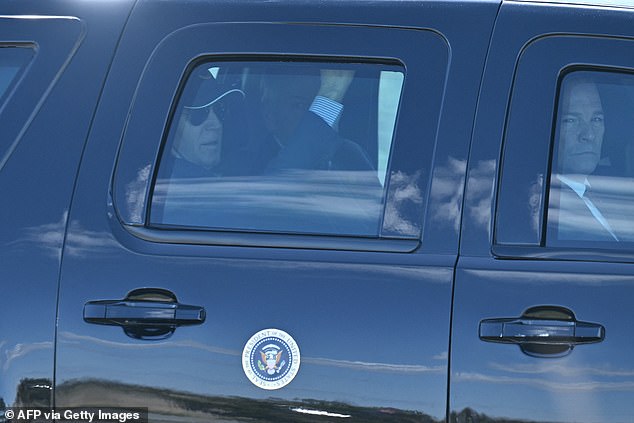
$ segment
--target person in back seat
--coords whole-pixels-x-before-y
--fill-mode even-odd
[[[262,79],[259,105],[260,109],[260,129],[254,130],[254,138],[246,150],[241,154],[243,171],[248,174],[270,174],[292,169],[311,170],[347,170],[352,171],[375,170],[362,148],[352,141],[341,137],[337,131],[338,121],[343,111],[342,101],[354,76],[354,71],[324,69],[320,71],[313,69],[298,73],[296,69],[281,67],[270,70]]]
[[[225,120],[229,100],[243,100],[245,93],[240,89],[223,85],[212,72],[215,68],[203,70],[191,76],[183,96],[184,105],[178,113],[176,119],[176,128],[174,133],[169,157],[161,173],[171,179],[219,176],[223,173],[221,165],[221,154],[223,150],[223,140],[225,136]]]

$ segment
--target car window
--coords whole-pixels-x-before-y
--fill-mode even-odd
[[[8,47],[0,46],[0,101],[3,101],[10,92],[10,90],[15,83],[19,78],[20,72],[30,60],[33,56],[33,50],[30,48]]]
[[[383,212],[387,170],[404,75],[404,69],[396,64],[301,62],[206,62],[196,66],[188,73],[172,113],[171,122],[162,150],[151,198],[150,226],[270,232],[361,236],[378,237]]]
[[[577,71],[566,74],[560,84],[557,115],[555,122],[553,155],[548,193],[547,233],[546,246],[602,247],[623,248],[634,239],[634,75],[613,72]]]

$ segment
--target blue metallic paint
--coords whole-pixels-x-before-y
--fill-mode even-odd
[[[556,33],[563,42],[592,33],[594,42],[610,43],[612,36],[627,50],[633,38],[630,11],[511,2],[499,6],[497,2],[349,2],[188,1],[180,4],[150,0],[86,2],[66,0],[53,2],[6,2],[2,15],[58,15],[34,29],[0,27],[2,38],[39,47],[36,59],[51,65],[32,67],[18,93],[0,114],[3,130],[0,188],[6,205],[0,212],[1,274],[6,292],[0,314],[0,404],[51,405],[53,385],[56,406],[148,406],[155,417],[267,421],[323,421],[309,411],[361,421],[489,421],[628,422],[634,414],[630,299],[634,296],[631,256],[605,251],[547,250],[532,238],[526,245],[494,245],[494,226],[503,138],[527,131],[506,132],[508,109],[521,110],[512,94],[513,83],[529,84],[521,54]],[[144,227],[143,215],[133,216],[112,203],[112,174],[142,174],[149,178],[176,87],[190,60],[204,54],[277,54],[290,44],[295,55],[373,56],[411,62],[425,59],[425,53],[406,43],[409,33],[434,33],[449,50],[436,74],[438,103],[415,98],[427,75],[419,64],[408,67],[408,78],[421,78],[416,84],[406,83],[412,118],[402,121],[392,171],[424,175],[413,185],[427,203],[424,210],[406,211],[407,220],[421,226],[421,237],[367,240],[285,236],[264,237],[188,237],[187,232],[166,236]],[[544,305],[569,308],[579,320],[598,323],[607,329],[603,342],[575,347],[565,358],[547,359],[527,356],[517,346],[481,342],[477,325],[484,319],[518,316],[531,307]],[[85,302],[120,299],[136,288],[164,288],[176,294],[180,302],[206,308],[204,325],[179,327],[169,339],[151,341],[129,338],[119,327],[91,325],[82,319]],[[240,352],[251,335],[270,326],[292,334],[303,352],[300,373],[285,389],[271,393],[254,387],[242,372]],[[163,59],[169,84],[147,75],[165,44],[201,31],[209,24],[237,29],[251,47],[215,47],[231,40],[195,41],[181,54],[177,42]],[[141,116],[160,123],[151,134],[137,121]],[[130,200],[143,206],[147,197],[143,188]],[[60,44],[58,63],[43,59]],[[601,65],[624,66],[622,62],[607,55]],[[335,27],[346,39],[330,47]],[[430,145],[415,155],[403,145]],[[551,121],[536,124],[537,131],[549,132]],[[132,132],[138,142],[118,149]],[[509,238],[523,240],[526,232],[515,231]],[[418,114],[427,134],[414,126]],[[180,54],[180,62],[170,64],[171,53]],[[50,31],[64,36],[51,42]],[[139,84],[146,77],[155,89]],[[539,66],[541,53],[530,59]],[[515,93],[531,91],[522,84]]]
[[[338,249],[321,249],[310,237],[278,236],[278,248],[258,247],[258,237],[242,246],[205,245],[205,238],[188,244],[186,232],[178,239],[157,236],[141,239],[120,225],[115,207],[105,204],[118,140],[127,121],[125,143],[116,172],[137,172],[152,164],[177,83],[192,56],[185,54],[170,77],[170,83],[156,91],[135,87],[155,46],[168,34],[196,22],[246,20],[250,14],[260,21],[330,22],[332,18],[305,4],[263,8],[258,4],[218,4],[211,15],[206,2],[191,2],[191,7],[159,25],[147,26],[154,13],[166,14],[169,5],[143,1],[133,13],[113,66],[87,147],[78,180],[61,281],[56,401],[58,406],[114,401],[127,405],[150,406],[152,411],[165,417],[188,412],[182,404],[170,408],[153,401],[176,395],[207,409],[208,418],[222,414],[265,421],[281,418],[299,422],[301,409],[322,409],[363,421],[382,420],[409,421],[445,420],[446,413],[448,342],[453,273],[458,232],[443,233],[433,213],[424,232],[435,239],[408,253],[384,247],[379,239],[373,248],[354,248],[333,238],[329,243]],[[441,69],[429,76],[441,80],[449,76],[457,83],[445,95],[465,101],[445,106],[462,117],[437,124],[438,103],[431,102],[423,119],[425,131],[433,135],[421,138],[406,125],[402,126],[406,143],[426,145],[422,162],[406,148],[396,149],[392,168],[422,176],[418,194],[424,196],[432,183],[430,165],[436,163],[434,204],[444,202],[451,208],[461,199],[460,190],[443,191],[444,177],[459,184],[464,176],[470,121],[475,105],[478,79],[488,38],[484,33],[473,48],[474,37],[465,35],[434,4],[419,4],[416,17],[376,5],[388,17],[382,17],[383,28],[367,28],[241,23],[243,34],[266,47],[276,34],[314,34],[310,49],[293,44],[294,53],[384,57],[390,41],[419,37],[428,32],[412,28],[431,28],[447,40],[459,68]],[[119,327],[87,325],[81,318],[84,303],[93,300],[122,298],[129,290],[141,287],[157,287],[173,291],[183,303],[206,307],[207,321],[202,326],[178,328],[168,340],[150,343],[127,338]],[[266,327],[280,328],[295,337],[303,354],[299,375],[285,388],[272,394],[254,387],[242,372],[240,352],[251,335]],[[459,14],[490,25],[496,10],[495,4],[475,4]],[[357,14],[355,5],[340,4],[335,22],[368,23]],[[425,80],[405,82],[413,113],[432,99],[417,99],[415,86],[425,87]],[[135,112],[149,116],[161,126],[154,135],[141,131]],[[385,47],[368,45],[353,35],[361,31],[373,37],[381,36]],[[354,36],[328,48],[323,36],[339,33]],[[188,34],[205,30],[202,24],[176,32],[186,42]],[[408,54],[411,72],[425,72]],[[442,127],[443,145],[434,143],[434,132]],[[438,94],[446,91],[443,83],[431,84]],[[462,79],[464,67],[474,70],[471,78]],[[145,161],[132,166],[128,160],[147,156]],[[243,52],[262,53],[255,44]],[[140,190],[137,198],[144,204],[145,194]],[[127,117],[129,105],[134,103],[131,117]],[[408,219],[423,219],[410,212]],[[162,57],[160,47],[152,57]],[[406,30],[389,27],[395,26],[412,27]],[[396,241],[385,239],[385,247]],[[434,145],[439,154],[431,156]]]
[[[83,5],[72,2],[58,3],[51,8],[38,2],[6,2],[3,6],[3,22],[0,32],[3,41],[36,46],[36,56],[13,97],[7,103],[0,119],[2,126],[2,165],[0,183],[4,206],[0,210],[1,227],[0,242],[3,247],[0,254],[3,302],[0,314],[0,397],[1,403],[29,406],[47,406],[51,404],[54,370],[57,290],[62,251],[74,180],[92,116],[108,66],[125,19],[131,7],[130,2],[119,1],[115,6],[109,2],[95,2]],[[56,17],[40,19],[34,17],[35,12]]]
[[[504,421],[523,420],[569,422],[629,422],[634,414],[632,399],[634,376],[632,369],[631,314],[629,310],[634,291],[631,255],[624,251],[543,248],[542,231],[530,232],[522,206],[528,210],[531,192],[519,186],[527,172],[547,173],[551,135],[558,73],[567,67],[583,64],[623,67],[623,53],[632,49],[631,12],[588,8],[569,9],[555,6],[508,2],[502,6],[493,36],[482,88],[469,165],[460,257],[456,276],[451,350],[450,405],[454,421],[495,416]],[[543,305],[569,308],[578,319],[603,325],[606,332],[604,342],[578,346],[563,358],[536,358],[523,354],[517,346],[485,343],[477,337],[477,324],[484,319],[517,316],[529,308]],[[505,185],[497,189],[503,138],[511,156],[503,165],[509,174]],[[504,245],[497,245],[494,236],[496,201],[504,202],[497,205],[497,211],[503,214]],[[609,53],[620,48],[621,54]]]

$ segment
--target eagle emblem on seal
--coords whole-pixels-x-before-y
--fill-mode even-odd
[[[258,368],[262,371],[266,371],[267,374],[272,375],[279,373],[286,364],[286,361],[282,361],[283,350],[277,345],[273,344],[269,344],[260,349],[261,360],[258,360]]]

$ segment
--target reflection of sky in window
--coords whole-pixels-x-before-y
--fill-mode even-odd
[[[4,96],[4,95],[11,85],[21,68],[26,64],[33,54],[33,50],[30,48],[0,47],[0,97]]]
[[[0,67],[0,96],[4,95],[5,92],[20,68],[17,66],[8,66],[6,67]]]
[[[154,189],[153,206],[162,210],[162,216],[152,218],[154,223],[193,226],[256,230],[268,230],[310,233],[330,233],[340,235],[351,235],[378,236],[383,191],[377,183],[375,171],[289,171],[286,175],[275,176],[207,178],[191,178],[158,180]],[[341,181],[350,181],[354,174],[355,181],[342,187]],[[226,213],[226,204],[231,205],[232,213]]]
[[[378,135],[379,139],[378,148],[378,173],[381,184],[384,184],[396,118],[404,76],[402,72],[382,71],[379,86],[378,125]]]

